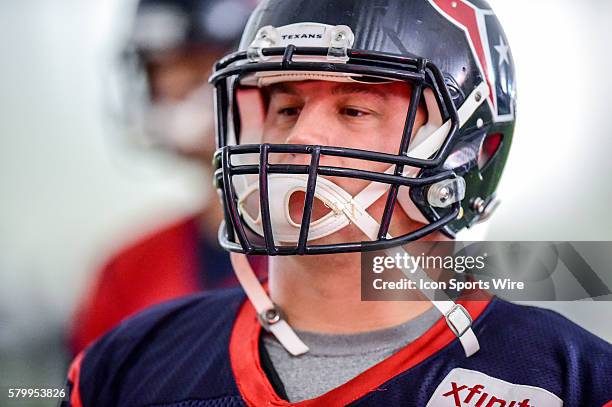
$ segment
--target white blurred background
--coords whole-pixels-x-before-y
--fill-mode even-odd
[[[197,209],[203,190],[203,180],[193,168],[163,156],[127,150],[104,114],[105,79],[123,24],[129,20],[130,1],[115,0],[24,0],[0,2],[0,205],[0,386],[46,386],[62,384],[67,362],[63,345],[65,329],[77,300],[92,271],[112,251],[144,232],[135,227],[179,217]],[[612,183],[609,178],[612,173],[612,125],[609,120],[612,101],[612,52],[607,31],[612,14],[612,3],[595,0],[490,0],[507,32],[517,66],[519,101],[518,121],[513,149],[499,192],[503,203],[490,224],[489,237],[495,240],[612,240]],[[612,303],[544,303],[612,342]]]

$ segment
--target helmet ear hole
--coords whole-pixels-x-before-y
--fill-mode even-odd
[[[494,157],[499,150],[502,143],[503,138],[503,134],[499,133],[492,133],[485,136],[483,140],[479,151],[478,160],[478,167],[480,171],[484,170]]]

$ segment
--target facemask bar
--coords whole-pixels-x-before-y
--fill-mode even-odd
[[[247,52],[239,52],[228,56],[217,63],[210,81],[216,86],[217,141],[219,149],[215,157],[217,187],[222,189],[225,211],[225,223],[220,230],[220,241],[227,250],[252,254],[287,255],[336,253],[385,249],[419,239],[443,227],[461,215],[461,202],[454,202],[446,215],[415,231],[396,238],[389,238],[388,233],[400,186],[424,187],[456,178],[454,171],[444,171],[427,178],[406,177],[403,173],[406,166],[421,169],[439,167],[446,157],[448,148],[459,127],[459,118],[441,73],[435,65],[422,58],[412,58],[365,51],[348,50],[349,61],[344,64],[327,64],[319,62],[293,62],[293,55],[326,55],[328,48],[298,47],[290,45],[282,48],[266,48],[261,50],[264,56],[283,55],[282,61],[247,63]],[[235,105],[235,97],[230,98],[234,90],[229,91],[231,78],[258,72],[283,71],[305,71],[339,72],[408,81],[413,85],[411,98],[398,155],[327,146],[279,145],[264,144],[228,146],[228,116],[236,122],[236,108],[232,105],[233,115],[228,115],[229,101]],[[389,191],[376,241],[321,245],[308,245],[307,241],[318,174],[324,176],[355,178],[388,184]],[[270,217],[268,190],[268,174],[304,174],[308,177],[304,209],[297,246],[291,247],[275,245]],[[444,119],[450,123],[447,137],[432,158],[407,157],[416,114],[425,85],[433,91]],[[259,174],[259,191],[265,246],[254,245],[249,239],[237,207],[237,195],[231,180],[234,175]],[[389,164],[396,166],[392,174],[318,165],[321,155],[351,158]],[[310,165],[269,164],[268,158],[271,153],[310,154]],[[232,165],[231,156],[242,154],[259,154],[259,165]],[[233,125],[239,128],[239,121]]]
[[[268,188],[268,174],[308,174],[305,203],[305,208],[310,208],[314,199],[317,175],[323,176],[353,178],[386,184],[410,187],[425,187],[442,181],[455,179],[454,171],[445,171],[427,178],[411,178],[400,175],[390,174],[347,168],[319,165],[319,160],[322,155],[364,159],[375,162],[399,165],[407,165],[405,161],[410,158],[380,153],[336,147],[296,145],[279,145],[263,144],[226,147],[221,152],[221,168],[216,174],[222,179],[225,202],[228,208],[231,235],[236,234],[240,244],[233,243],[229,236],[222,238],[222,245],[232,251],[244,251],[250,254],[289,255],[300,254],[318,254],[373,250],[380,250],[418,239],[442,227],[460,215],[460,202],[454,203],[448,215],[408,234],[392,239],[383,239],[378,241],[323,245],[307,245],[308,228],[310,224],[311,210],[305,210],[301,221],[300,238],[296,247],[275,246],[270,216]],[[249,239],[243,222],[237,208],[237,195],[230,180],[234,175],[259,175],[259,188],[265,247],[256,247]],[[311,158],[310,165],[270,164],[268,158],[271,153],[309,154]],[[259,153],[259,165],[231,165],[231,157],[235,155]]]
[[[402,156],[407,155],[408,150],[419,104],[421,99],[423,89],[421,82],[413,87],[407,116],[398,155]],[[392,184],[389,191],[381,223],[378,234],[378,240],[386,240],[390,225],[394,208],[397,202],[397,197],[399,190],[399,184]],[[404,165],[396,165],[394,175],[399,176],[403,174],[404,170]],[[424,60],[419,60],[419,70],[424,72]]]

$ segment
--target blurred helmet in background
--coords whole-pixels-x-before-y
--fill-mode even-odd
[[[139,0],[128,37],[121,53],[117,88],[112,110],[132,139],[143,145],[163,148],[186,155],[208,159],[214,150],[214,121],[212,88],[207,82],[213,63],[222,55],[233,49],[237,44],[249,15],[256,4],[256,0]]]

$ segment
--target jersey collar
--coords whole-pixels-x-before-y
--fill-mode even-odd
[[[398,374],[408,370],[441,350],[458,339],[451,331],[442,317],[424,334],[390,357],[363,372],[348,382],[316,398],[295,403],[291,403],[278,396],[266,375],[261,363],[259,351],[259,338],[261,330],[254,307],[246,300],[240,309],[232,331],[230,342],[230,359],[235,380],[241,395],[248,405],[257,406],[312,406],[316,405],[341,406],[348,404],[375,390]],[[483,294],[483,300],[456,301],[465,307],[475,322],[490,304],[492,297]]]

